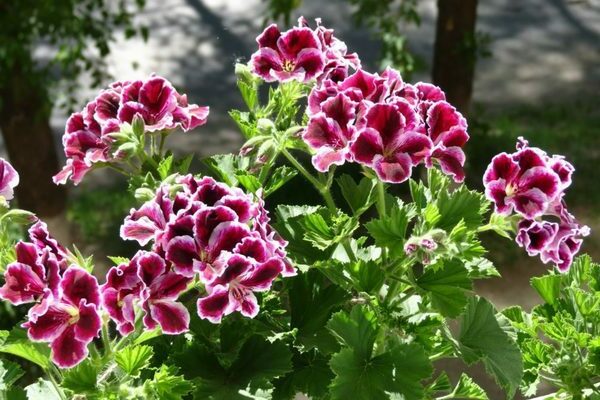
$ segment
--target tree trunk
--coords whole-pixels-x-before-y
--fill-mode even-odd
[[[438,13],[433,64],[433,81],[445,91],[448,101],[464,114],[468,112],[472,93],[476,55],[475,32],[477,9],[477,0],[438,0]]]
[[[39,216],[44,217],[54,216],[64,210],[66,202],[66,188],[55,185],[52,180],[52,176],[59,171],[58,159],[49,122],[50,114],[49,108],[44,92],[39,89],[39,83],[32,82],[15,68],[8,83],[7,87],[1,89],[2,101],[0,107],[0,124],[10,161],[20,176],[20,183],[15,190],[19,207],[34,212]]]

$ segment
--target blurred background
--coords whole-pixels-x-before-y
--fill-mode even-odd
[[[247,61],[256,48],[255,38],[267,23],[278,22],[285,29],[303,15],[312,23],[317,17],[354,51],[358,52],[366,70],[375,72],[390,64],[402,70],[405,81],[430,81],[442,86],[451,101],[468,117],[471,138],[467,150],[467,185],[481,189],[481,177],[492,156],[501,151],[513,151],[517,136],[525,136],[532,145],[566,156],[578,169],[566,200],[579,219],[593,228],[583,250],[598,258],[600,254],[600,236],[594,233],[600,226],[600,188],[597,170],[600,159],[600,0],[255,0],[20,0],[16,2],[0,0],[0,156],[10,159],[21,175],[21,184],[17,191],[19,207],[33,210],[49,222],[52,232],[66,243],[75,242],[84,254],[95,253],[97,262],[104,263],[105,256],[129,251],[118,238],[118,228],[131,203],[123,182],[106,170],[94,172],[78,187],[55,187],[50,178],[64,163],[60,141],[69,112],[81,109],[99,89],[113,80],[145,77],[154,71],[170,80],[195,103],[212,107],[208,124],[193,132],[171,136],[169,145],[177,152],[194,152],[197,159],[207,155],[238,151],[243,139],[226,112],[244,106],[235,86],[234,62]],[[476,289],[502,307],[518,302],[530,309],[538,301],[529,286],[529,278],[548,269],[536,259],[526,257],[522,249],[504,239],[492,237],[485,241],[504,278],[485,281]]]

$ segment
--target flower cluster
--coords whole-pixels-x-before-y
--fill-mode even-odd
[[[518,245],[525,248],[529,255],[534,256],[539,255],[544,263],[553,262],[559,270],[563,272],[568,270],[582,243],[582,237],[589,235],[589,228],[578,223],[568,211],[564,199],[565,190],[570,186],[574,167],[561,156],[550,156],[538,148],[530,147],[525,139],[519,138],[516,152],[511,154],[501,153],[493,158],[484,175],[484,182],[487,198],[494,203],[496,212],[507,215],[514,212],[522,218],[518,224],[518,231],[516,239]]]
[[[14,195],[14,189],[19,183],[19,176],[18,174],[12,165],[2,158],[0,158],[0,204],[5,203],[13,199]]]
[[[142,246],[152,241],[152,252],[163,258],[168,266],[159,268],[189,279],[197,276],[209,295],[198,300],[198,315],[217,324],[224,316],[237,311],[248,317],[254,317],[258,311],[257,300],[253,292],[268,290],[276,276],[292,276],[296,272],[287,259],[285,249],[286,243],[270,228],[268,215],[261,201],[256,203],[239,189],[231,188],[208,177],[198,179],[191,175],[178,177],[174,185],[162,185],[154,198],[137,209],[132,209],[121,229],[121,236],[125,239],[137,240]],[[138,291],[139,280],[133,279],[126,284],[115,284],[112,296],[121,299]],[[130,315],[118,315],[115,319],[124,332],[130,329]],[[141,269],[132,264],[120,267],[120,271]],[[161,325],[161,320],[157,316],[156,321]]]
[[[119,331],[124,336],[134,331],[136,318],[135,307],[137,303],[144,312],[143,322],[146,329],[154,329],[159,324],[164,334],[179,334],[188,330],[190,317],[188,311],[182,303],[175,301],[192,280],[169,269],[166,261],[159,255],[153,252],[140,251],[127,263],[111,268],[106,276],[106,282],[101,288],[102,306],[116,323]]]
[[[84,270],[68,263],[66,250],[49,234],[45,223],[38,221],[29,230],[30,242],[19,242],[16,246],[16,261],[8,265],[4,274],[5,284],[0,289],[0,298],[16,305],[27,303],[36,303],[28,312],[28,321],[22,325],[28,329],[28,336],[33,341],[50,342],[52,351],[52,360],[61,367],[73,367],[87,356],[87,345],[98,335],[101,325],[98,306],[100,305],[97,279]]]
[[[282,33],[275,24],[269,25],[257,39],[259,49],[251,56],[251,67],[253,72],[267,82],[295,80],[306,82],[316,79],[320,81],[324,79],[341,80],[347,76],[349,67],[360,68],[360,61],[355,53],[348,54],[346,44],[333,36],[333,30],[323,27],[317,18],[317,29],[311,29],[304,18],[299,18],[299,26]]]
[[[153,75],[145,80],[115,82],[103,91],[80,112],[72,114],[67,121],[65,132],[62,138],[67,164],[53,179],[56,184],[64,184],[69,178],[77,185],[96,162],[117,162],[122,155],[111,147],[115,141],[113,135],[121,130],[125,124],[131,124],[136,115],[144,121],[146,132],[168,132],[178,127],[187,131],[205,123],[210,109],[188,103],[187,96],[179,94],[167,80],[159,76]]]
[[[309,121],[302,138],[316,152],[312,159],[315,168],[324,173],[333,164],[340,165],[348,161],[354,161],[373,169],[382,181],[398,184],[408,179],[414,166],[422,162],[429,168],[437,161],[444,173],[451,175],[457,183],[463,181],[465,156],[462,148],[469,138],[466,120],[455,108],[445,101],[445,95],[438,87],[424,83],[413,85],[403,82],[398,71],[388,68],[381,75],[369,73],[361,69],[341,81],[325,80],[310,92],[308,109]]]

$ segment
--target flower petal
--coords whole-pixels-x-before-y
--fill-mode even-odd
[[[190,315],[184,305],[178,302],[166,300],[157,300],[150,303],[150,312],[153,319],[160,325],[161,329],[164,334],[175,335],[183,333],[189,330]]]
[[[83,342],[76,339],[73,326],[66,330],[57,338],[51,344],[52,361],[61,368],[71,368],[78,364],[86,358],[88,354],[87,345],[88,343]]]
[[[211,294],[203,298],[200,298],[197,302],[197,307],[199,318],[206,319],[213,323],[220,323],[222,318],[228,310],[229,306],[229,291],[223,286],[216,286],[211,293]]]
[[[64,298],[68,300],[75,306],[79,305],[81,300],[85,299],[88,304],[100,305],[100,296],[98,283],[96,278],[84,269],[76,266],[70,266],[64,273],[59,286]]]
[[[75,338],[85,343],[89,343],[96,337],[98,337],[102,324],[101,319],[95,304],[88,304],[82,299],[79,306],[79,319],[75,325]]]

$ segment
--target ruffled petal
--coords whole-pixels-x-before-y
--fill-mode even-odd
[[[229,291],[223,286],[216,286],[211,293],[211,294],[203,298],[200,298],[197,302],[197,307],[199,318],[206,319],[213,323],[220,323],[223,317],[229,309]]]
[[[87,345],[88,343],[77,340],[75,336],[74,328],[71,327],[65,331],[51,343],[51,358],[54,363],[61,368],[71,368],[78,364],[86,358],[88,354]]]
[[[166,300],[153,300],[150,305],[150,312],[153,319],[160,325],[161,329],[164,334],[175,335],[183,333],[189,330],[190,315],[184,305],[178,302]]]

